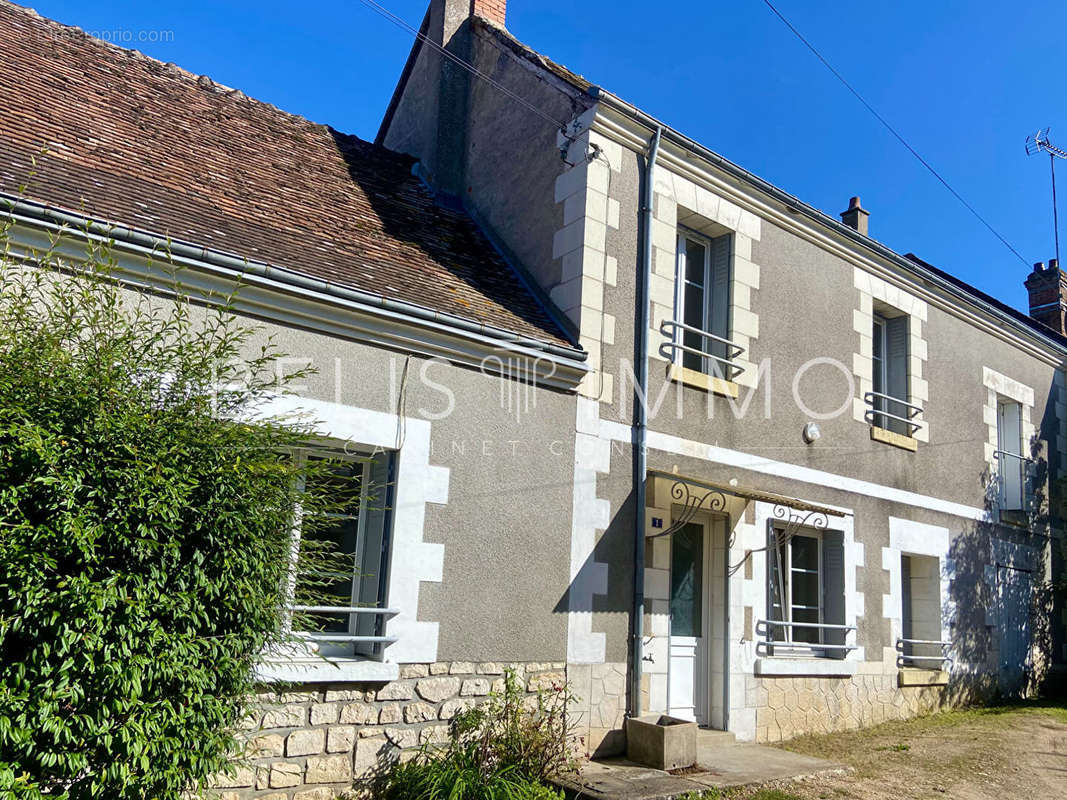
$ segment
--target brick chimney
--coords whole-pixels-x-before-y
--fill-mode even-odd
[[[843,223],[864,235],[868,235],[868,224],[869,212],[862,208],[860,204],[860,198],[856,196],[850,199],[848,209],[840,214]]]
[[[1029,294],[1029,313],[1031,317],[1062,335],[1067,335],[1067,274],[1060,270],[1057,259],[1050,259],[1047,268],[1043,262],[1035,263],[1033,271],[1024,282]]]
[[[471,0],[471,16],[479,16],[500,27],[506,27],[506,0]]]

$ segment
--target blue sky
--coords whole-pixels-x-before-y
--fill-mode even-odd
[[[508,26],[516,37],[812,205],[836,216],[856,193],[871,213],[871,235],[902,253],[911,251],[1016,307],[1025,308],[1023,281],[1029,270],[911,156],[758,0],[687,0],[657,4],[620,0],[588,0],[583,4],[510,0]],[[1052,126],[1052,140],[1067,148],[1067,106],[1064,102],[1066,4],[1059,0],[1007,3],[996,0],[900,0],[872,3],[819,0],[777,0],[776,5],[947,180],[1031,263],[1054,255],[1048,158],[1026,158],[1024,138],[1039,127]],[[412,42],[410,36],[354,0],[296,4],[271,0],[223,2],[36,0],[32,4],[42,14],[91,31],[168,31],[167,41],[130,43],[136,48],[291,111],[368,139],[373,137]],[[392,11],[417,27],[427,0],[381,0]],[[1067,200],[1067,162],[1061,162],[1061,195]]]

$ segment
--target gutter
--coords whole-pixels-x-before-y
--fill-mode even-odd
[[[647,449],[648,333],[650,312],[650,282],[652,263],[652,227],[653,221],[654,171],[661,141],[662,128],[657,126],[650,141],[643,177],[641,217],[642,257],[638,295],[638,323],[635,338],[635,358],[637,369],[634,393],[635,420],[632,431],[633,455],[633,490],[635,498],[634,523],[634,578],[632,624],[632,661],[629,716],[638,717],[641,712],[641,690],[643,666],[644,578]]]
[[[488,344],[522,348],[571,362],[579,369],[587,371],[585,363],[588,354],[579,349],[550,343],[503,329],[379,294],[347,287],[262,261],[248,259],[124,226],[105,222],[0,192],[0,212],[20,221],[59,227],[73,233],[100,237],[157,255],[164,253],[175,259],[187,260],[197,264],[260,277],[283,285],[287,290],[299,295],[323,295],[366,311],[388,311],[416,324],[432,323],[449,327]]]
[[[1044,343],[1053,346],[1058,354],[1067,355],[1067,346],[1046,336],[1041,332],[1024,324],[983,299],[965,291],[952,282],[897,253],[888,247],[864,235],[752,173],[670,127],[613,94],[597,86],[588,88],[589,95],[606,106],[629,117],[650,131],[662,130],[665,137],[674,144],[692,152],[734,178],[747,183],[784,205],[789,211],[803,215],[839,235],[873,252],[953,297],[978,308],[1015,330],[1040,339]]]

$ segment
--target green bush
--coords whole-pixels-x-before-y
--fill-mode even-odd
[[[527,695],[513,673],[508,671],[503,691],[492,693],[486,702],[459,714],[453,719],[448,740],[442,745],[425,747],[411,760],[393,765],[381,779],[380,793],[384,800],[563,800],[562,792],[547,787],[544,782],[574,769],[567,713],[572,698],[565,686],[542,689],[535,695]]]
[[[294,507],[301,506],[310,525],[327,499],[300,489],[311,466],[289,456],[309,439],[308,430],[275,419],[248,424],[261,400],[284,385],[272,375],[276,351],[269,343],[245,358],[254,331],[226,312],[200,310],[182,296],[173,301],[123,291],[115,282],[107,247],[89,249],[84,262],[72,266],[50,253],[37,253],[41,268],[14,264],[5,245],[0,262],[0,798],[177,798],[229,764],[258,653],[284,641],[281,623]]]

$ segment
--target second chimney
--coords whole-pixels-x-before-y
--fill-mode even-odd
[[[1062,335],[1067,335],[1067,274],[1060,270],[1057,259],[1050,259],[1047,269],[1042,261],[1034,265],[1034,269],[1025,282],[1029,297],[1029,312],[1031,317]]]
[[[860,204],[860,198],[856,196],[850,199],[848,209],[840,214],[843,223],[864,235],[868,235],[868,224],[869,212],[862,208]]]

